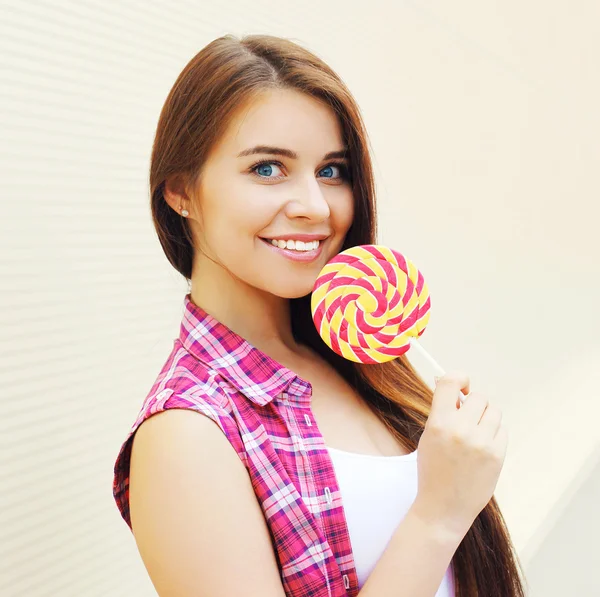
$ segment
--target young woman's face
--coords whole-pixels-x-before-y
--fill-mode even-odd
[[[300,91],[278,90],[263,94],[261,98],[239,112],[205,163],[200,184],[200,227],[201,244],[210,256],[247,284],[281,297],[296,298],[309,294],[322,267],[340,251],[354,215],[352,187],[347,175],[348,160],[340,157],[325,158],[326,154],[342,151],[344,147],[340,126],[332,109]],[[262,239],[280,237],[286,240],[295,240],[302,234],[323,235],[317,256],[310,260],[294,260]],[[297,156],[275,154],[272,149],[249,153],[258,146],[285,149]],[[299,251],[293,251],[292,255],[309,256]]]

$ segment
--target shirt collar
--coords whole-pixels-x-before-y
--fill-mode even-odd
[[[184,312],[180,327],[179,340],[188,352],[227,379],[243,394],[254,403],[263,406],[288,389],[296,378],[300,382],[294,386],[300,388],[300,394],[305,395],[310,384],[300,379],[295,373],[253,346],[247,341],[192,302],[190,292],[184,296]]]

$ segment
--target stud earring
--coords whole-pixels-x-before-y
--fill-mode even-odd
[[[189,214],[190,213],[186,210],[184,208],[181,212],[183,217],[187,217]]]

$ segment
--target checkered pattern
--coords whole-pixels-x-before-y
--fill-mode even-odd
[[[283,585],[289,597],[354,597],[358,592],[358,581],[340,492],[331,460],[310,408],[312,388],[310,384],[254,347],[192,302],[188,293],[184,299],[184,312],[178,338],[118,453],[114,468],[113,495],[122,517],[131,530],[129,507],[129,469],[132,438],[140,424],[154,414],[171,408],[186,408],[202,413],[219,425],[245,465],[271,533]]]

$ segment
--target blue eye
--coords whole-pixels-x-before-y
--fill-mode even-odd
[[[271,176],[273,168],[273,164],[279,167],[283,166],[280,162],[274,161],[259,161],[249,168],[249,172],[258,177],[269,180],[277,180],[284,177],[282,176]],[[321,171],[333,168],[339,168],[340,174],[338,177],[330,176],[324,176],[324,178],[329,178],[329,179],[346,181],[350,179],[350,175],[349,170],[346,164],[342,162],[332,162],[323,168]]]
[[[334,165],[328,165],[330,166],[326,166],[324,169],[324,170],[328,169],[332,169],[331,168],[336,166]]]
[[[275,163],[273,162],[262,162],[257,165],[253,170],[256,174],[260,171],[262,171],[260,174],[261,177],[265,177],[270,178],[269,170],[272,174],[273,167],[271,164]],[[277,178],[279,177],[274,177]]]

